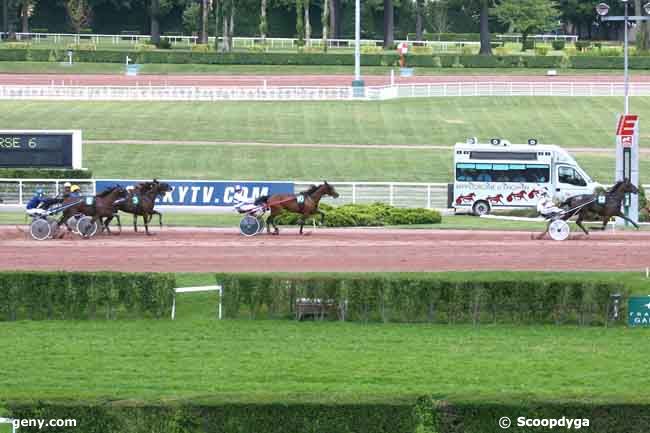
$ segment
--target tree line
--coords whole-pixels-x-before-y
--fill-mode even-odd
[[[153,43],[160,44],[160,34],[195,34],[201,43],[207,43],[209,36],[225,37],[219,49],[230,50],[232,36],[285,37],[296,37],[305,41],[315,37],[330,38],[351,38],[354,31],[354,0],[2,0],[3,32],[28,32],[33,29],[54,32],[70,32],[117,33],[126,30],[142,34],[150,34]],[[481,54],[491,54],[490,32],[519,32],[525,37],[532,33],[562,31],[591,39],[619,38],[622,26],[618,23],[598,23],[594,9],[601,0],[362,0],[362,38],[382,39],[386,48],[393,47],[395,38],[404,39],[408,33],[419,39],[442,33],[480,33]],[[648,25],[642,24],[638,33],[643,49],[648,45]],[[621,1],[610,0],[611,14],[622,13]],[[633,13],[642,15],[641,0],[633,0]]]

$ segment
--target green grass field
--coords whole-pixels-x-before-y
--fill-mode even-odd
[[[315,66],[293,65],[225,65],[177,64],[143,64],[140,70],[142,81],[146,81],[146,74],[199,74],[222,75],[352,75],[354,70],[349,66],[341,66],[319,65]],[[109,63],[76,63],[72,65],[62,64],[58,62],[18,62],[2,61],[0,65],[0,73],[40,73],[81,74],[123,74],[125,69],[123,64]],[[546,76],[546,69],[517,68],[503,68],[496,70],[492,68],[416,68],[416,75],[511,75]],[[606,69],[571,69],[559,71],[559,76],[566,75],[602,75],[620,78],[621,72],[616,70]],[[381,75],[388,76],[392,67],[362,67],[363,76],[374,75]],[[638,70],[631,70],[630,76],[647,75],[650,71]]]
[[[14,128],[75,128],[82,129],[86,140],[177,140],[288,143],[385,144],[451,145],[468,137],[476,136],[486,140],[491,137],[507,138],[513,142],[524,142],[533,136],[543,143],[553,143],[568,147],[582,146],[612,148],[615,117],[623,105],[621,98],[510,97],[495,98],[437,98],[407,99],[379,102],[221,102],[217,103],[87,102],[69,102],[5,101],[0,109],[3,123]],[[650,101],[646,98],[631,98],[633,110],[643,118],[650,117]]]
[[[525,98],[458,98],[417,99],[382,102],[321,102],[263,103],[241,102],[215,103],[179,103],[39,102],[5,101],[0,110],[4,123],[15,129],[83,129],[85,140],[128,140],[217,141],[314,144],[443,145],[449,146],[470,136],[507,138],[514,142],[523,142],[530,137],[568,147],[588,147],[613,148],[614,119],[621,101],[617,98]],[[98,178],[125,177],[137,172],[142,177],[229,179],[267,179],[385,181],[447,182],[451,177],[451,152],[447,150],[395,149],[300,148],[210,145],[86,144],[83,164]],[[613,153],[581,153],[576,155],[581,165],[596,179],[602,182],[613,181]],[[632,98],[632,106],[642,117],[650,115],[650,102],[641,98]],[[650,158],[644,153],[641,163],[642,173],[650,167]]]
[[[650,379],[639,373],[650,354],[645,331],[622,328],[530,327],[487,326],[480,327],[414,324],[410,325],[280,321],[214,320],[215,295],[185,295],[178,297],[177,321],[155,320],[77,322],[67,321],[0,323],[0,345],[22,355],[0,359],[0,401],[10,399],[133,399],[153,401],[169,401],[191,398],[209,401],[248,402],[306,401],[325,402],[396,400],[411,400],[414,396],[429,395],[454,401],[589,401],[613,403],[648,402],[647,396],[637,390],[650,384]],[[186,274],[179,277],[179,285],[212,283],[212,275]],[[635,274],[602,274],[603,278],[639,278]],[[617,380],[611,380],[611,371],[616,371]]]
[[[135,172],[142,178],[268,180],[284,179],[310,181],[324,180],[337,181],[448,182],[452,180],[452,150],[405,149],[311,148],[215,145],[123,144],[85,144],[84,149],[84,166],[92,170],[94,176],[98,178],[124,178]],[[581,166],[595,179],[605,184],[614,180],[614,155],[606,153],[575,153],[576,158]],[[641,173],[650,169],[650,154],[641,154]]]

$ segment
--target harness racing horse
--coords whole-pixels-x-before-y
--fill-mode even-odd
[[[142,215],[144,222],[146,235],[149,235],[148,226],[154,215],[158,215],[160,229],[163,225],[162,220],[162,214],[154,209],[156,198],[173,190],[169,184],[159,182],[156,178],[151,182],[146,182],[138,184],[128,195],[124,200],[120,200],[116,205],[116,209],[133,215],[133,223],[134,231],[137,232],[137,217]],[[113,216],[111,216],[105,224],[109,223]],[[119,215],[115,215],[118,220],[119,222]]]
[[[108,226],[109,219],[114,213],[114,203],[118,200],[127,196],[128,192],[124,188],[119,185],[115,185],[95,196],[79,197],[66,197],[63,201],[63,206],[77,202],[78,204],[70,206],[63,211],[63,214],[58,224],[60,225],[71,217],[77,214],[82,214],[92,217],[92,223],[101,222],[103,217],[108,219],[103,223],[103,230],[105,230],[110,234],[110,230]]]
[[[325,214],[318,208],[320,200],[323,196],[327,195],[337,199],[340,196],[333,186],[324,181],[322,185],[314,186],[303,192],[298,194],[277,194],[270,196],[262,196],[255,201],[256,205],[264,204],[272,211],[266,221],[267,227],[267,232],[271,233],[270,228],[272,224],[274,229],[273,234],[278,235],[280,231],[274,222],[275,217],[284,210],[301,215],[299,222],[301,227],[299,233],[303,235],[303,229],[306,218],[317,213],[321,216],[320,224],[324,224]]]
[[[599,196],[595,194],[588,194],[575,196],[571,197],[561,204],[560,207],[568,207],[569,211],[567,215],[563,219],[568,219],[577,214],[576,224],[582,229],[585,234],[590,234],[581,223],[589,212],[594,213],[602,218],[602,231],[606,228],[607,223],[611,217],[620,217],[629,222],[639,230],[637,223],[633,221],[621,212],[621,205],[626,193],[631,193],[638,194],[638,188],[629,181],[629,178],[618,182],[606,192],[603,199],[599,199]],[[574,213],[570,209],[577,209]]]

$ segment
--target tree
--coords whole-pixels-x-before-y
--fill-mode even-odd
[[[90,25],[92,15],[92,11],[87,1],[88,0],[66,0],[65,5],[66,11],[72,27],[77,34],[80,33],[81,29]]]
[[[160,25],[159,21],[161,13],[160,4],[160,0],[151,0],[150,11],[150,17],[151,21],[150,23],[151,27],[150,32],[151,38],[151,42],[157,46],[160,44]]]
[[[303,12],[304,0],[296,0],[296,30],[298,41],[298,46],[301,47],[304,45],[304,23]]]
[[[383,28],[384,32],[384,49],[390,49],[394,42],[394,13],[393,0],[384,0],[384,24]]]
[[[200,44],[208,44],[208,29],[209,7],[209,0],[201,0],[201,21]]]
[[[221,14],[221,1],[219,0],[213,0],[213,8],[215,12],[215,46],[214,44],[215,51],[219,51],[219,33]]]
[[[423,5],[422,2],[424,0],[415,0],[416,20],[416,38],[418,41],[423,39],[422,38],[423,27],[422,16]]]
[[[323,50],[327,53],[328,45],[328,34],[329,12],[329,0],[323,0],[322,16],[321,18],[322,30]]]
[[[523,48],[525,49],[528,35],[534,32],[541,32],[549,30],[555,27],[559,13],[553,0],[502,0],[493,10],[494,14],[501,23],[508,25],[512,29],[522,34],[522,38]]]
[[[492,55],[489,26],[490,6],[492,5],[494,0],[449,0],[449,4],[454,7],[459,9],[467,15],[473,17],[474,19],[478,18],[480,41],[481,42],[479,54],[486,55]]]
[[[19,0],[19,6],[21,22],[21,32],[25,33],[29,33],[29,19],[32,15],[36,6],[37,0]]]
[[[260,19],[259,29],[263,44],[265,41],[266,35],[268,30],[267,15],[267,0],[261,0]]]
[[[304,17],[305,37],[307,44],[309,44],[311,36],[311,32],[310,17],[309,12],[310,4],[309,0],[304,0]]]
[[[647,21],[642,21],[637,23],[636,43],[636,47],[638,51],[647,51],[650,47],[650,32],[649,27]],[[642,7],[641,0],[635,0],[634,4],[635,10],[636,15],[645,15]]]

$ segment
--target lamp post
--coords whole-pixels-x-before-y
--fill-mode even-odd
[[[360,67],[360,0],[355,0],[355,50],[354,54],[355,58],[355,66],[354,79],[352,83],[353,91],[353,95],[356,97],[363,97],[365,93],[364,90],[364,83],[361,78]]]
[[[596,6],[596,11],[602,21],[623,21],[624,25],[624,116],[619,116],[617,129],[616,174],[615,180],[619,181],[627,178],[638,187],[639,179],[638,122],[638,116],[630,116],[629,91],[628,48],[629,44],[628,37],[628,25],[630,21],[639,22],[650,21],[650,16],[637,15],[629,16],[629,0],[620,0],[624,5],[624,16],[609,16],[609,4],[601,3]],[[625,215],[633,220],[638,220],[638,195],[632,196],[628,193],[624,203]],[[646,13],[650,15],[650,2],[642,6]]]

